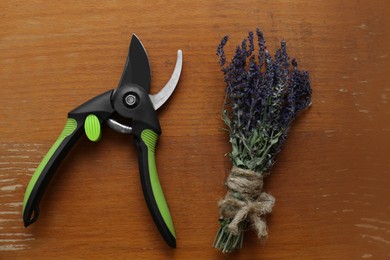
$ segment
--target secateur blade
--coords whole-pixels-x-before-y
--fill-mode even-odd
[[[177,85],[180,78],[182,67],[182,51],[178,50],[177,54],[177,58],[175,67],[170,79],[162,89],[158,93],[153,95],[149,95],[155,109],[156,110],[159,108],[167,101],[174,91]]]
[[[162,89],[158,93],[154,94],[148,94],[151,102],[153,106],[154,110],[157,110],[167,101],[174,91],[179,81],[181,73],[183,59],[181,50],[177,50],[177,58],[175,67],[170,79]],[[130,134],[133,130],[131,126],[126,124],[123,124],[117,121],[117,119],[111,118],[107,120],[108,126],[114,130],[118,132]],[[114,100],[118,93],[123,92],[123,93],[128,93],[124,100],[127,102],[133,100],[136,102],[136,95],[131,95],[127,89],[133,83],[129,82],[120,85],[113,96]],[[128,56],[125,68],[124,73],[129,75],[132,73],[131,66],[128,61],[133,59]],[[132,39],[129,55],[132,55],[134,49],[132,47],[134,42],[140,43],[139,39],[134,35],[133,36],[134,41]],[[127,113],[116,106],[117,110],[122,111],[122,117]],[[147,53],[142,45],[143,53]],[[115,107],[115,105],[118,102],[113,102]],[[122,77],[121,82],[123,82],[123,76]],[[147,67],[150,69],[150,66]]]
[[[126,61],[121,78],[118,85],[118,89],[125,85],[130,84],[136,84],[144,88],[147,93],[151,92],[150,91],[151,79],[151,71],[149,62],[147,54],[145,49],[142,43],[137,36],[133,34],[130,45]]]

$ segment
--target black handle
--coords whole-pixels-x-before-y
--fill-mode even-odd
[[[90,140],[95,141],[99,140],[100,136],[100,127],[101,123],[108,119],[113,112],[113,109],[111,105],[111,96],[114,90],[110,90],[97,96],[83,104],[69,113],[67,122],[64,129],[57,140],[50,149],[34,173],[26,190],[23,205],[23,216],[24,224],[26,227],[33,223],[37,220],[39,213],[39,202],[50,181],[59,165],[71,148],[84,131],[83,127],[86,126],[85,132]]]
[[[83,122],[78,122],[76,119],[69,117],[63,130],[56,142],[52,146],[39,165],[32,177],[25,193],[23,205],[23,217],[25,228],[37,220],[39,213],[39,203],[42,196],[60,163],[83,132]]]
[[[139,166],[141,181],[144,195],[147,205],[155,223],[165,241],[166,241],[168,245],[174,248],[176,247],[176,236],[171,216],[158,178],[155,160],[155,147],[158,138],[158,134],[151,130],[145,128],[140,135],[134,133],[134,140],[138,150]]]

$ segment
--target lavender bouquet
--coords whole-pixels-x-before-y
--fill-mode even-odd
[[[243,241],[243,231],[251,228],[255,230],[259,238],[267,238],[266,214],[271,213],[275,201],[274,197],[263,191],[263,178],[268,175],[277,155],[286,139],[288,131],[293,121],[301,110],[311,105],[311,90],[308,72],[299,70],[295,58],[290,61],[286,49],[286,44],[283,40],[273,59],[267,49],[262,32],[257,28],[256,33],[259,51],[255,54],[254,33],[250,31],[248,37],[242,41],[241,46],[237,46],[234,56],[227,66],[224,48],[228,40],[227,36],[223,37],[217,49],[217,53],[226,84],[224,108],[222,114],[223,119],[228,127],[232,149],[229,156],[233,166],[226,181],[227,193],[219,203],[220,213],[220,227],[215,239],[213,246],[225,253],[241,248]]]

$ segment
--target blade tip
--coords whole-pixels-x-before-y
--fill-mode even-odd
[[[134,38],[135,39],[139,40],[138,36],[134,33],[133,33],[131,38],[131,42],[133,42]]]
[[[182,54],[182,50],[179,49],[177,52],[177,63],[179,66],[179,63],[181,68],[182,65],[182,58],[183,60]]]

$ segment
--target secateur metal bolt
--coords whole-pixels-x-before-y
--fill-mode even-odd
[[[130,108],[135,108],[133,107],[137,106],[139,100],[138,96],[134,93],[130,93],[126,95],[124,99],[125,105],[129,107]]]

